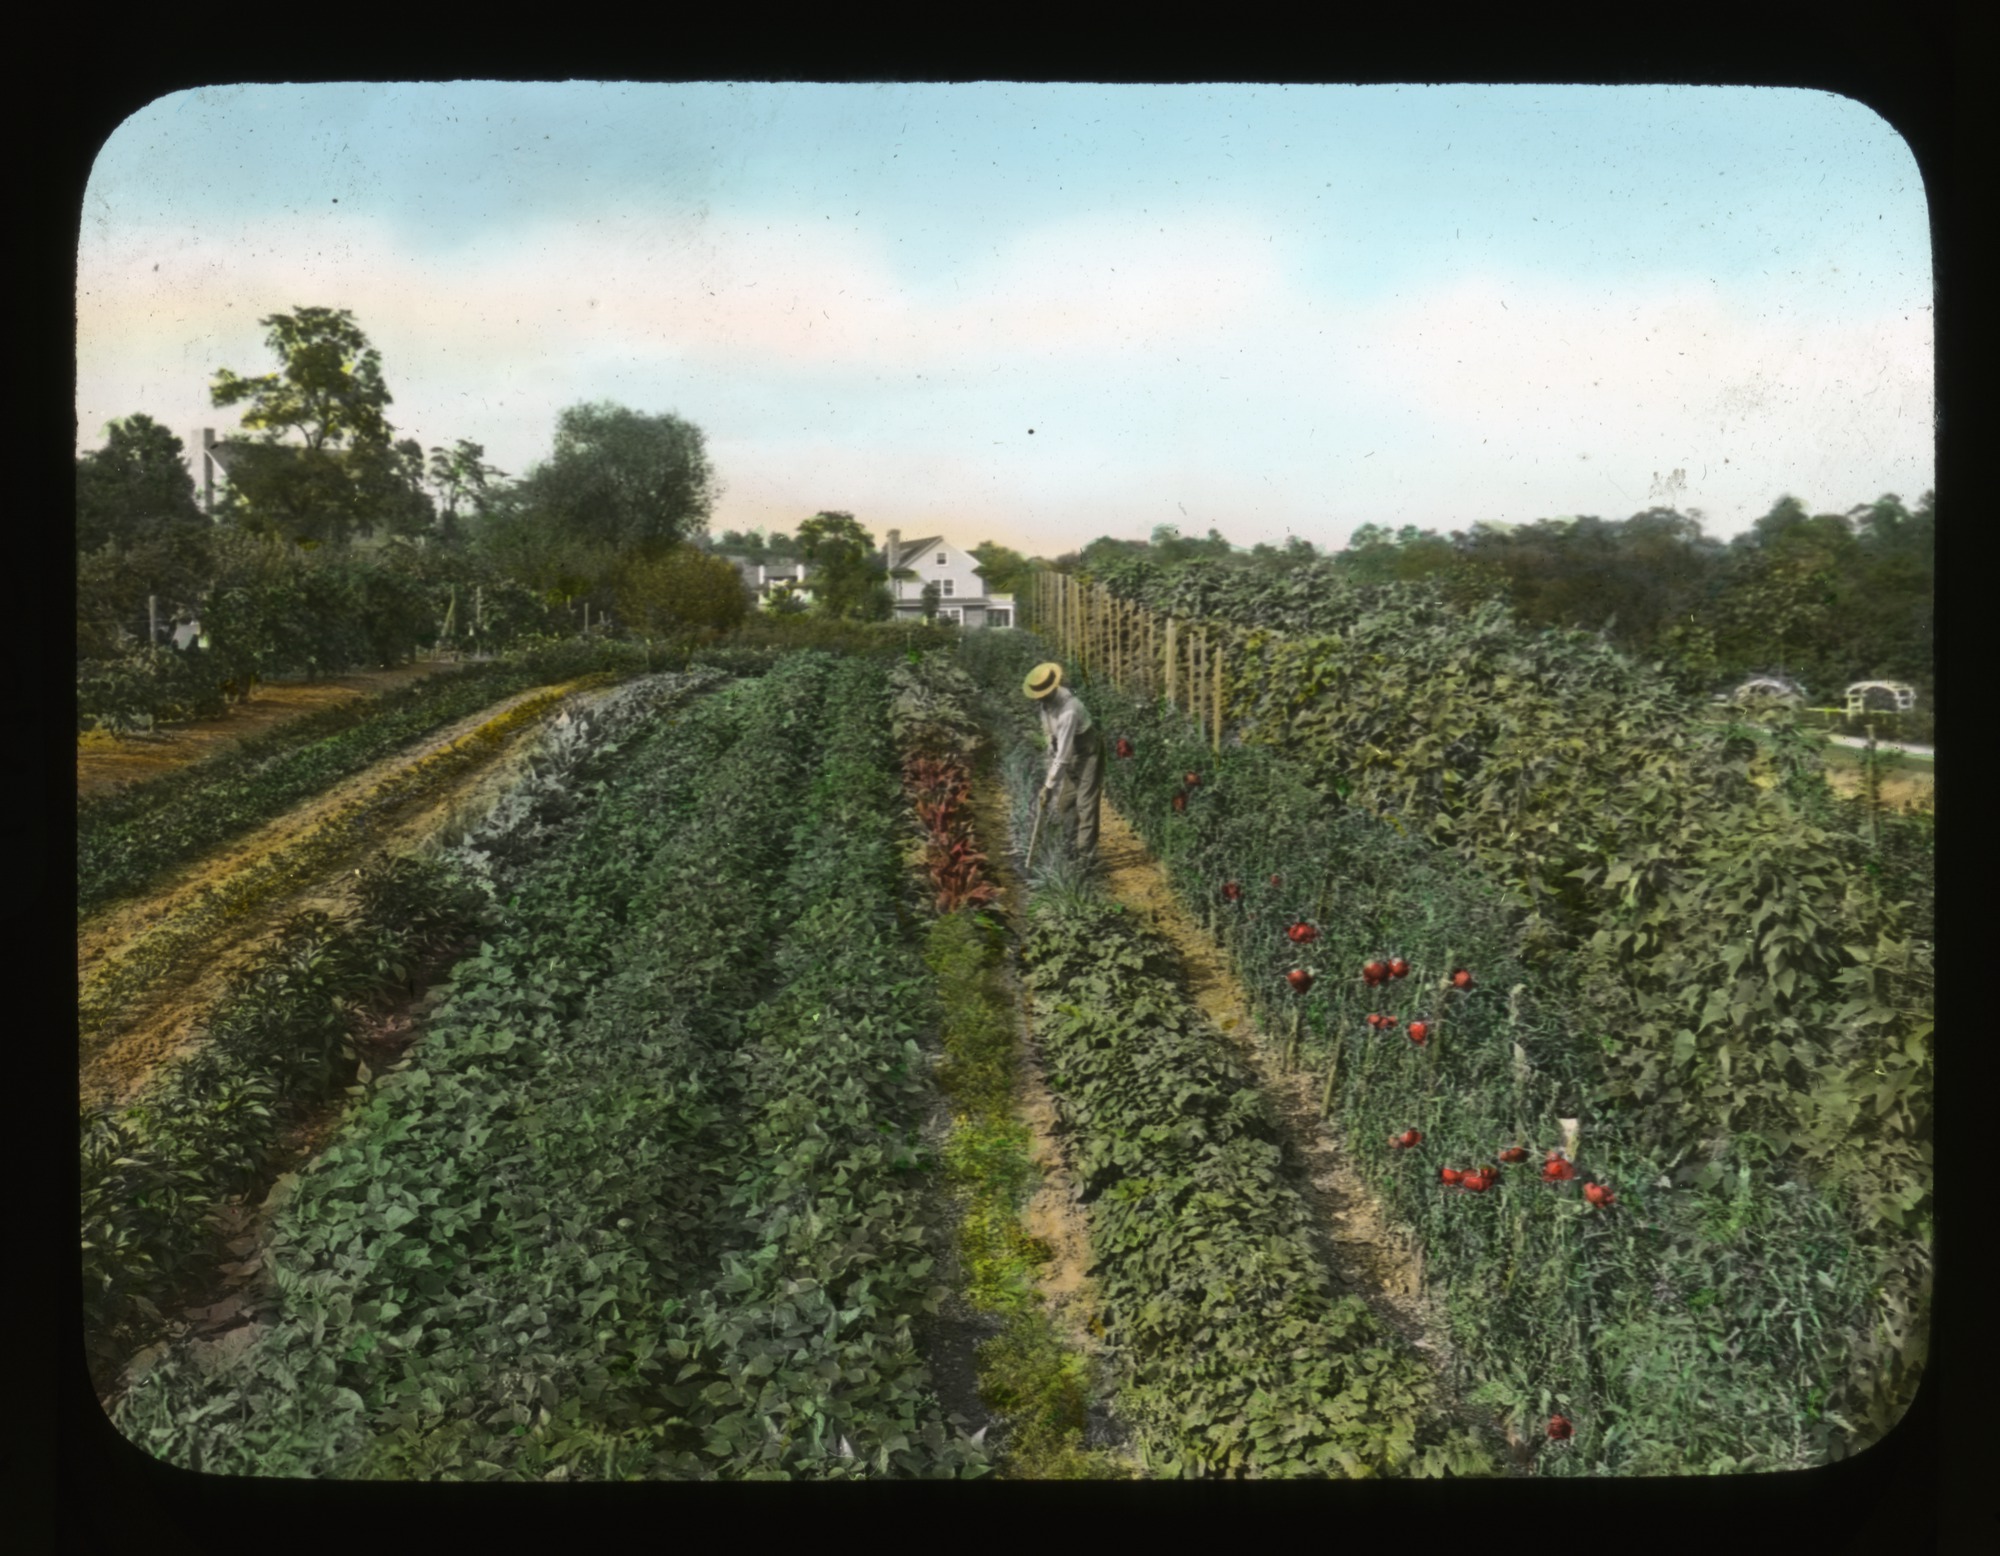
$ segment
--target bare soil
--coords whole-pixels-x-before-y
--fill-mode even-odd
[[[202,1024],[237,973],[250,963],[291,916],[311,908],[338,914],[350,907],[357,868],[369,856],[414,850],[441,829],[494,802],[511,785],[539,730],[564,705],[557,702],[440,789],[390,808],[307,879],[201,937],[198,946],[122,1004],[115,1018],[80,1034],[80,1097],[86,1107],[128,1100],[157,1068],[199,1041]],[[547,691],[539,687],[509,697],[454,723],[411,750],[390,757],[181,871],[146,897],[117,904],[79,926],[78,988],[112,973],[151,937],[172,933],[178,919],[199,909],[204,898],[307,835],[332,815],[518,704]]]
[[[231,706],[224,715],[129,735],[94,730],[77,736],[77,795],[79,799],[154,777],[201,760],[220,749],[319,709],[400,688],[449,667],[445,662],[426,660],[402,667],[353,673],[308,683],[264,683],[255,688],[249,700]]]

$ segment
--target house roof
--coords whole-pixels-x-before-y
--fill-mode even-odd
[[[254,446],[242,440],[222,440],[198,450],[209,456],[221,470],[227,472],[235,458],[244,450]]]
[[[940,535],[899,542],[899,551],[902,558],[906,559],[913,555],[930,551],[946,543]]]

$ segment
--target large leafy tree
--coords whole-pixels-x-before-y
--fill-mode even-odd
[[[677,543],[703,534],[719,487],[699,428],[671,413],[649,414],[606,402],[574,405],[560,412],[552,455],[530,472],[519,493],[522,508],[539,523],[564,536],[626,554],[663,554]]]
[[[384,413],[392,400],[383,379],[380,358],[348,310],[301,306],[289,314],[274,314],[258,321],[267,328],[266,343],[281,361],[278,372],[246,378],[226,368],[218,371],[211,387],[212,402],[220,408],[248,402],[241,424],[275,442],[295,436],[307,449],[318,451],[373,442],[387,444],[390,430]]]
[[[348,310],[304,307],[264,317],[267,344],[279,360],[279,370],[252,378],[221,368],[210,386],[216,407],[245,406],[241,425],[256,438],[229,451],[227,510],[241,525],[306,543],[339,542],[380,529],[402,534],[416,533],[431,521],[421,450],[411,440],[396,441],[385,413],[392,400],[383,378],[379,355]]]
[[[720,631],[741,623],[749,607],[740,577],[733,563],[683,543],[661,553],[642,557],[620,570],[613,586],[618,619],[644,634],[663,634],[690,627]]]
[[[107,425],[105,445],[76,459],[76,544],[78,551],[94,551],[109,541],[131,542],[167,530],[205,530],[209,523],[196,502],[192,477],[185,463],[182,440],[144,414],[136,414]]]
[[[824,510],[800,524],[797,537],[818,611],[831,617],[860,620],[886,620],[894,613],[894,602],[888,586],[886,570],[871,557],[874,539],[849,512]]]
[[[1033,567],[1028,558],[1017,551],[989,540],[973,547],[971,553],[979,565],[987,594],[1026,594],[1032,583]]]

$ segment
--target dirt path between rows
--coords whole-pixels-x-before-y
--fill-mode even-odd
[[[150,779],[210,757],[220,749],[323,708],[397,689],[454,667],[450,662],[425,660],[405,666],[331,677],[308,683],[263,683],[248,702],[232,705],[223,716],[163,727],[146,734],[117,734],[94,730],[77,736],[76,792],[79,799]]]
[[[1087,1214],[1053,1095],[1047,1084],[1027,993],[1010,960],[1002,976],[1017,1015],[1022,1061],[1014,1101],[1015,1115],[1031,1132],[1030,1159],[1039,1176],[1038,1186],[1023,1210],[1024,1229],[1048,1252],[1034,1281],[1053,1326],[1068,1346],[1102,1365],[1106,1352],[1096,1288],[1088,1273],[1092,1263]],[[987,856],[987,871],[1000,887],[1000,902],[1010,924],[1024,929],[1028,896],[1014,868],[1015,847],[1004,789],[997,775],[974,778],[969,797],[976,832]],[[1126,1432],[1110,1411],[1110,1402],[1094,1391],[1085,1444],[1138,1472],[1137,1458],[1128,1445]]]
[[[233,976],[251,962],[290,917],[304,910],[347,911],[358,866],[369,857],[414,850],[436,833],[488,807],[512,784],[542,727],[565,706],[607,694],[570,685],[532,689],[498,701],[355,776],[179,872],[146,897],[113,905],[78,927],[80,1101],[86,1108],[126,1102],[161,1065],[189,1048]],[[215,903],[243,891],[290,854],[311,850],[314,861],[297,882],[283,879],[241,914],[217,913]],[[422,764],[456,746],[451,758],[466,765],[436,786],[398,797],[393,788]],[[480,738],[485,727],[531,703],[540,704],[534,716],[490,739]],[[323,850],[315,845],[318,833],[355,822]],[[392,792],[378,804],[370,798],[387,784]],[[203,916],[220,920],[204,929]]]
[[[1099,856],[1109,892],[1174,945],[1193,1002],[1235,1048],[1274,1107],[1281,1126],[1289,1175],[1310,1206],[1321,1261],[1339,1293],[1359,1296],[1383,1324],[1423,1356],[1437,1375],[1440,1397],[1461,1424],[1491,1426],[1458,1406],[1446,1376],[1451,1350],[1442,1317],[1424,1295],[1421,1252],[1414,1237],[1385,1212],[1341,1146],[1335,1130],[1320,1117],[1321,1075],[1291,1068],[1281,1059],[1277,1035],[1261,1032],[1224,952],[1185,910],[1140,837],[1106,799],[1102,806]],[[1522,1465],[1526,1444],[1513,1444],[1514,1464]]]

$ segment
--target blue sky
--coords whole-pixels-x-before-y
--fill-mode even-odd
[[[268,371],[259,317],[302,304],[351,308],[382,354],[398,431],[430,445],[471,437],[512,474],[546,455],[559,408],[589,398],[679,414],[703,427],[724,486],[713,527],[792,526],[820,508],[848,508],[866,523],[1054,554],[1105,533],[1138,537],[1164,522],[1249,543],[1299,534],[1335,548],[1362,522],[1454,527],[1582,512],[1619,518],[1659,501],[1702,511],[1712,534],[1736,533],[1786,491],[1836,511],[1893,489],[1911,501],[1934,481],[1930,254],[1921,175],[1896,132],[1864,106],[1825,93],[1764,88],[626,84],[455,84],[208,87],[159,99],[123,123],[100,152],[82,209],[78,305],[78,447],[96,446],[106,421],[141,410],[184,435],[235,424],[205,397],[214,370]]]

